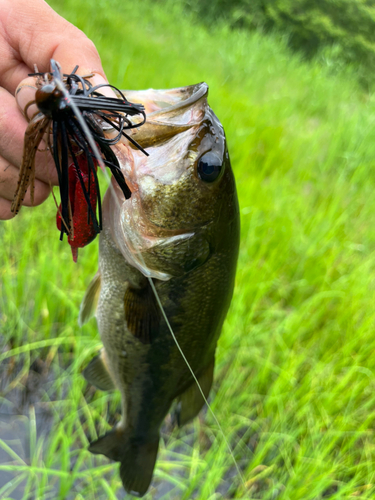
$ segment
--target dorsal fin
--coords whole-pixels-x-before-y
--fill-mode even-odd
[[[96,310],[100,292],[101,281],[101,277],[99,272],[97,272],[87,289],[81,304],[79,314],[78,322],[81,327],[87,322],[95,315]]]

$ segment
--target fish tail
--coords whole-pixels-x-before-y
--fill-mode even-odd
[[[121,462],[120,469],[120,475],[124,488],[126,492],[138,497],[142,497],[147,491],[151,481],[158,451],[159,441],[159,434],[147,438],[135,436],[127,429],[123,430],[115,427],[114,429],[94,442],[90,444],[89,451],[96,454],[103,454],[113,460]]]

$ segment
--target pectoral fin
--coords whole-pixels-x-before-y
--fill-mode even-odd
[[[114,390],[115,386],[113,381],[109,373],[105,363],[104,349],[102,349],[99,355],[95,357],[91,360],[87,366],[83,371],[83,375],[86,380],[97,388],[101,390]]]
[[[153,292],[147,281],[145,282],[145,286],[139,289],[128,287],[125,293],[124,300],[125,319],[127,323],[127,327],[130,332],[144,344],[150,344],[153,338],[153,334],[158,328],[160,320],[160,313]]]
[[[204,400],[200,391],[195,381],[194,381],[190,387],[180,396],[176,411],[177,421],[179,428],[197,416],[204,404]],[[206,398],[207,398],[211,388],[213,380],[214,367],[215,361],[213,360],[205,370],[198,378],[198,381]]]
[[[100,292],[101,282],[101,277],[99,271],[94,277],[87,289],[81,304],[80,309],[78,322],[80,327],[87,322],[95,315],[96,310]]]

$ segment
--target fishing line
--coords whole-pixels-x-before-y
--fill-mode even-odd
[[[155,286],[151,278],[147,277],[148,280],[164,319],[171,335],[199,390],[205,403],[220,431],[237,471],[243,486],[247,489],[245,480],[234,455],[231,445],[226,437],[222,427],[209,403],[197,378],[184,353],[173,331],[172,327],[166,314]],[[70,95],[65,88],[64,83],[56,79],[57,86],[63,93],[69,104],[72,108],[78,121],[87,137],[87,139],[100,166],[108,183],[108,186],[114,196],[115,202],[121,211],[121,206],[110,178],[96,144],[87,125],[78,108],[70,98]],[[146,264],[141,253],[142,252],[137,252],[142,265],[146,266]],[[134,176],[137,176],[136,171]]]
[[[170,323],[161,302],[155,286],[151,278],[148,276],[148,280],[152,289],[165,321],[173,339],[182,357],[190,371],[195,382],[201,394],[204,401],[211,413],[223,437],[225,443],[230,454],[242,483],[246,490],[246,484],[244,478],[236,460],[233,451],[217,418],[215,414],[207,400],[205,396],[201,386],[182,349],[174,333]]]

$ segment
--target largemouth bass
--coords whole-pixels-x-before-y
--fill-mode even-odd
[[[87,291],[81,307],[80,320],[83,324],[95,310],[103,348],[84,370],[84,377],[101,390],[117,389],[121,392],[122,418],[113,430],[90,445],[90,451],[120,462],[120,474],[125,490],[133,495],[144,496],[150,484],[157,455],[160,427],[174,400],[178,400],[176,413],[177,423],[181,426],[196,416],[204,404],[202,396],[168,329],[148,279],[152,279],[164,310],[178,341],[207,398],[212,384],[216,346],[232,296],[239,243],[239,212],[235,184],[222,125],[207,103],[208,85],[201,84],[170,90],[124,91],[131,102],[144,104],[147,116],[146,124],[132,131],[132,137],[149,153],[147,157],[125,140],[113,147],[132,195],[128,200],[114,181],[103,200],[103,226],[99,246],[99,271]]]

